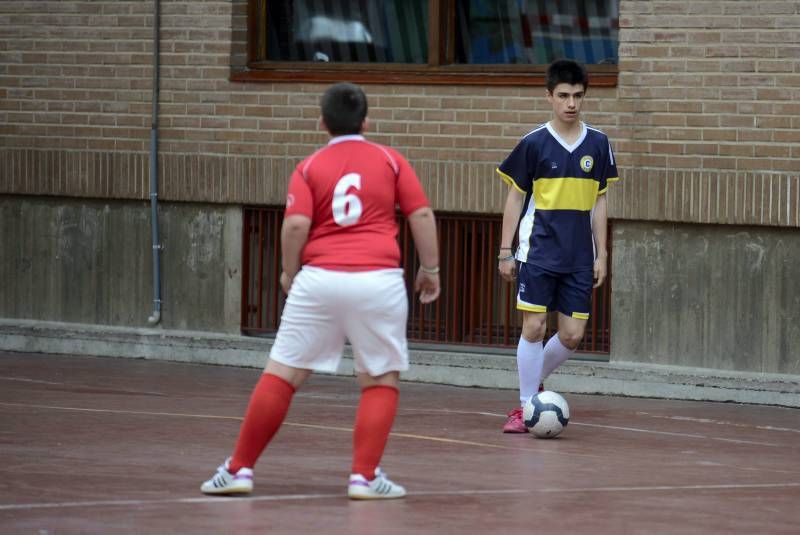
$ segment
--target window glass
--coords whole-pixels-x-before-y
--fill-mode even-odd
[[[588,64],[618,64],[618,0],[456,0],[456,62],[464,64],[549,64],[553,59],[568,58]]]
[[[292,0],[267,2],[267,59],[275,61],[358,62],[423,64],[427,62],[428,0],[386,0],[379,2],[368,0]]]

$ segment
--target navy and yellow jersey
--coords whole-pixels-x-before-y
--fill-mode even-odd
[[[497,170],[502,179],[526,195],[518,229],[519,242],[515,258],[555,272],[568,273],[592,268],[595,254],[591,219],[592,211],[598,197],[606,192],[609,184],[620,179],[608,137],[602,132],[581,123],[582,133],[573,145],[568,145],[547,122],[525,135]]]

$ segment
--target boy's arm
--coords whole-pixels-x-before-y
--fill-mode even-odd
[[[592,230],[596,252],[596,256],[594,264],[594,283],[593,287],[596,288],[602,285],[607,275],[607,203],[606,194],[598,196],[593,212],[592,219]]]
[[[424,305],[433,301],[440,295],[439,258],[437,232],[434,214],[431,208],[426,206],[418,209],[409,214],[407,218],[420,261],[420,266],[415,281],[415,290],[420,292],[420,300]]]
[[[287,295],[293,279],[301,267],[301,253],[307,241],[310,228],[312,222],[310,218],[304,215],[295,214],[285,217],[283,222],[281,232],[282,269],[281,280],[281,284]]]
[[[509,185],[509,191],[507,197],[502,220],[500,250],[498,256],[498,269],[502,277],[508,281],[513,281],[515,277],[516,265],[513,258],[506,258],[514,255],[513,247],[514,235],[521,212],[524,199],[524,194],[512,185]]]

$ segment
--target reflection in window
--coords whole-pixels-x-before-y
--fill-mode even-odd
[[[570,58],[586,64],[618,64],[618,0],[457,0],[457,11],[456,62],[470,64],[547,64],[557,58]]]
[[[427,0],[388,0],[377,2],[366,0],[351,1],[345,0],[295,0],[281,2],[273,1],[267,2],[268,59],[276,61],[363,62],[392,63],[427,63]]]

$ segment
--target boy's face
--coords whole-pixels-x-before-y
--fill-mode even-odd
[[[560,83],[553,89],[552,93],[547,92],[547,97],[553,109],[556,119],[569,124],[578,121],[585,91],[583,84],[574,84]]]

